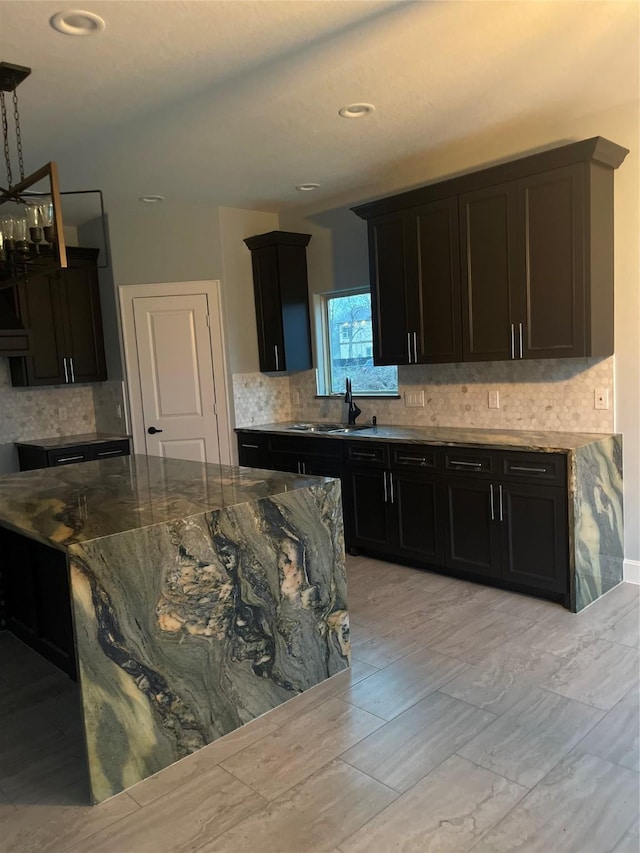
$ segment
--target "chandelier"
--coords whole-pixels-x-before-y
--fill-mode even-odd
[[[31,174],[25,177],[17,88],[31,73],[30,68],[0,61],[0,107],[6,175],[6,186],[0,183],[0,290],[14,288],[36,274],[49,274],[67,266],[62,221],[59,185],[56,163],[50,162]],[[11,97],[14,129],[14,143],[12,147],[9,130],[9,111],[7,105],[7,93]],[[11,148],[16,150],[19,179],[15,184]]]

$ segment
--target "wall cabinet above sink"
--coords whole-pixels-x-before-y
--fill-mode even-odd
[[[400,364],[565,357],[606,356],[613,354],[613,172],[629,152],[600,136],[354,208],[355,212],[368,222],[374,353],[375,364]]]

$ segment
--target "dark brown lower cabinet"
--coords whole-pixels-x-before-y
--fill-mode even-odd
[[[348,470],[347,485],[342,498],[350,503],[345,509],[345,516],[348,520],[346,540],[349,548],[360,547],[386,551],[392,551],[392,526],[389,518],[388,487],[386,482],[387,472],[376,468],[357,468]]]
[[[1,576],[2,590],[4,597],[7,628],[16,636],[75,679],[76,668],[67,562],[65,554],[57,550],[4,529],[0,529],[0,545],[4,557]]]
[[[564,488],[542,484],[496,482],[470,478],[451,478],[446,485],[446,567],[480,579],[496,579],[521,589],[564,595],[568,592],[567,496]]]

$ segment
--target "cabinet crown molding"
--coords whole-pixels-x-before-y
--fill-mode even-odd
[[[300,233],[283,231],[273,231],[243,239],[250,251],[256,249],[268,246],[279,245],[300,246],[307,247],[312,235]]]

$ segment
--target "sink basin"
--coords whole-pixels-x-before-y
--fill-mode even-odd
[[[342,426],[338,428],[329,430],[330,434],[347,434],[361,430],[370,428],[372,426],[367,424],[363,424],[361,425],[352,425]]]
[[[315,432],[337,434],[344,434],[349,433],[363,429],[367,429],[370,425],[363,424],[359,425],[348,425],[337,423],[311,422],[309,423],[297,423],[287,427],[287,431]]]

